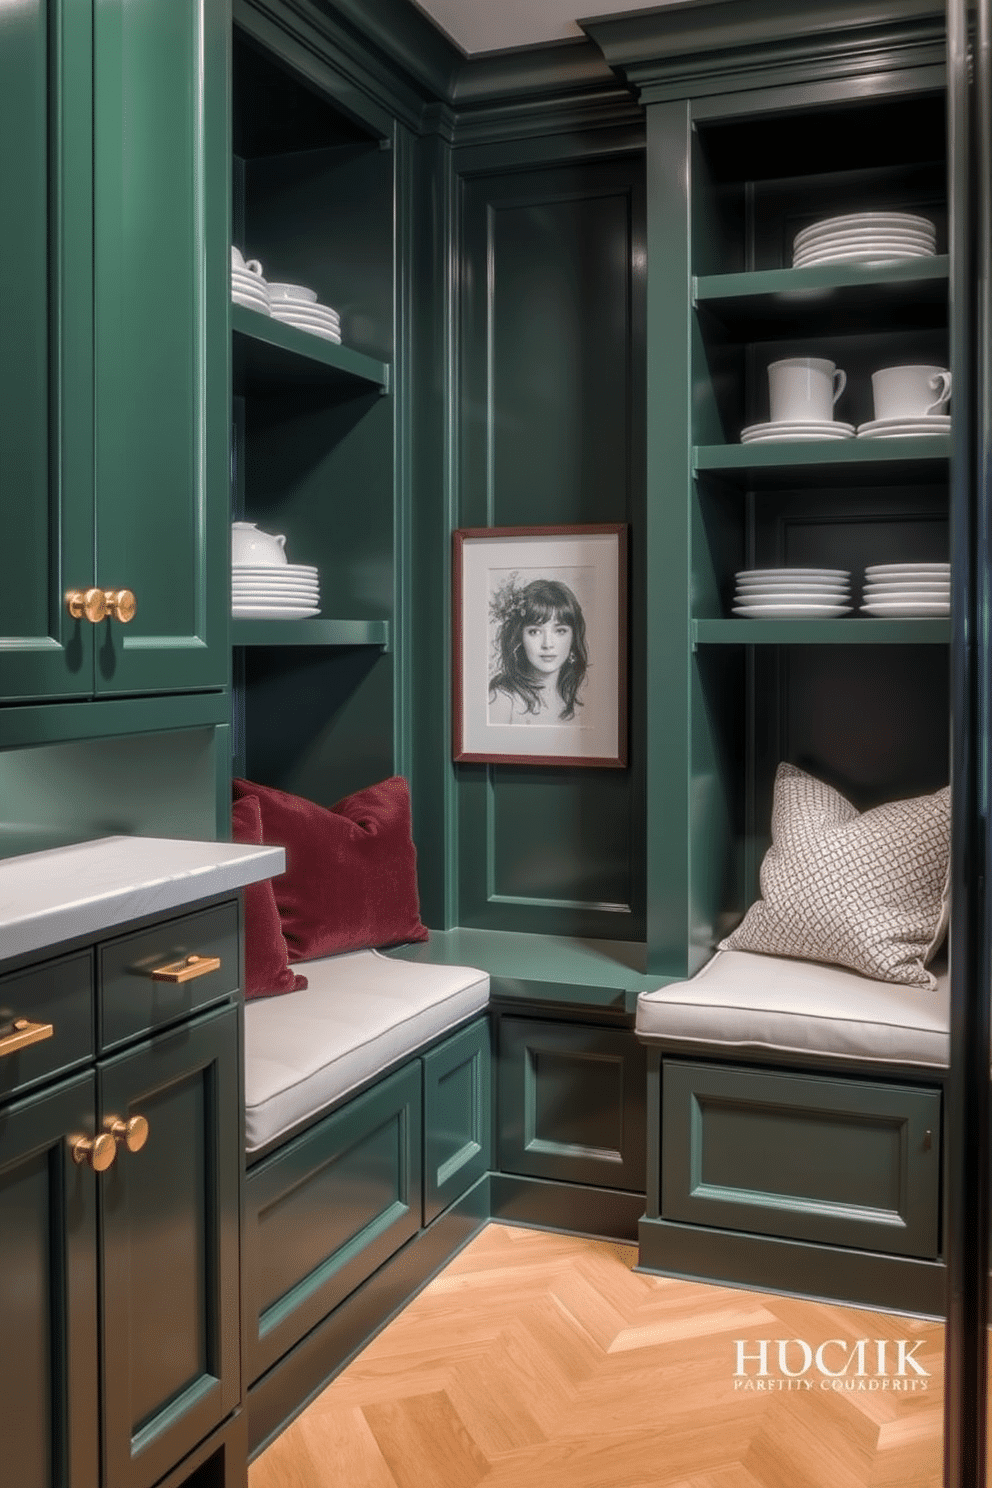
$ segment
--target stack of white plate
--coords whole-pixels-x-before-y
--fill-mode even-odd
[[[754,618],[831,618],[849,613],[850,607],[850,571],[830,568],[781,567],[769,569],[746,570],[737,572],[733,614]]]
[[[933,413],[921,417],[911,418],[894,418],[875,420],[857,426],[857,437],[862,438],[903,437],[916,435],[945,434],[950,432],[951,424],[951,416],[947,414]]]
[[[907,617],[945,616],[950,614],[950,565],[946,563],[895,563],[866,567],[861,611],[873,616],[894,618]]]
[[[895,259],[934,256],[936,249],[935,225],[927,218],[904,212],[860,212],[825,219],[800,231],[794,239],[793,266],[800,267],[847,262],[881,262]]]
[[[294,619],[308,618],[319,614],[320,604],[318,571],[314,566],[288,563],[283,565],[263,564],[234,565],[232,572],[232,614],[235,618]]]
[[[316,292],[305,286],[287,283],[273,283],[268,286],[271,315],[275,318],[321,338],[341,344],[340,317],[336,309],[318,304]]]
[[[261,272],[261,267],[255,259],[251,261],[253,268],[244,267],[237,261],[242,256],[232,249],[231,282],[231,291],[232,301],[263,314],[269,314],[269,301],[268,286]]]
[[[835,420],[819,421],[791,421],[779,420],[751,425],[742,430],[740,438],[742,443],[806,441],[824,439],[848,439],[854,436],[854,425]]]

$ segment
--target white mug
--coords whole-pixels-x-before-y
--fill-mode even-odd
[[[232,245],[231,250],[231,256],[232,268],[250,272],[257,277],[261,277],[263,272],[261,262],[255,259],[246,261],[241,252],[236,246]]]
[[[951,394],[952,377],[950,372],[940,367],[923,365],[907,365],[881,369],[872,375],[875,420],[904,419],[918,419],[943,412]]]
[[[829,360],[810,357],[795,357],[778,360],[768,366],[770,414],[771,422],[828,422],[833,420],[834,405],[846,386],[846,373]]]

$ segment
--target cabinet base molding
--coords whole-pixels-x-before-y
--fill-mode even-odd
[[[645,1194],[533,1178],[503,1173],[495,1173],[491,1175],[492,1195],[491,1218],[502,1222],[515,1223],[588,1236],[637,1243],[638,1225],[645,1211]]]
[[[489,1174],[485,1176],[428,1227],[422,1230],[350,1295],[249,1389],[247,1399],[249,1456],[257,1456],[488,1221],[491,1211]]]
[[[944,1316],[946,1279],[944,1262],[888,1255],[760,1235],[721,1231],[645,1217],[639,1223],[639,1270],[664,1274],[682,1279],[794,1295],[808,1299],[935,1317]]]

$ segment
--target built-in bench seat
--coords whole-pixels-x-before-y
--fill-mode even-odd
[[[876,981],[838,966],[738,951],[718,951],[695,977],[639,995],[634,1029],[644,1044],[679,1043],[755,1055],[768,1054],[833,1058],[876,1066],[912,1066],[943,1071],[949,1062],[949,979],[945,971],[937,975],[937,990]]]
[[[372,950],[362,950],[297,965],[310,984],[304,991],[250,1001],[245,1007],[245,1149],[250,1156],[311,1121],[386,1069],[392,1067],[488,1006],[489,975],[474,968],[399,962]]]
[[[245,1007],[245,1065],[246,1179],[243,1258],[251,1449],[258,1448],[482,1222],[489,1206],[484,1190],[492,1162],[489,1002],[490,976],[472,967],[404,962],[368,949],[299,964],[309,983],[305,990],[249,1001]]]
[[[932,990],[875,981],[839,967],[746,952],[718,952],[694,978],[640,994],[634,1030],[648,1052],[648,1185],[646,1214],[639,1227],[640,1263],[645,1269],[936,1314],[943,1304],[941,1165],[943,1088],[949,1057],[949,987],[945,972]]]

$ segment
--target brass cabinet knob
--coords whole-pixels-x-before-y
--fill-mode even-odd
[[[137,1115],[125,1120],[118,1118],[107,1118],[105,1125],[107,1131],[118,1146],[123,1144],[129,1152],[135,1153],[141,1150],[147,1141],[149,1133],[149,1123],[143,1115]]]
[[[134,593],[128,589],[123,588],[104,591],[105,595],[107,614],[121,623],[126,624],[132,620],[136,612],[136,599]]]
[[[73,1161],[78,1165],[86,1164],[97,1173],[105,1171],[114,1163],[117,1153],[117,1145],[112,1135],[108,1132],[103,1132],[93,1137],[76,1136],[70,1139]]]
[[[107,594],[102,589],[94,588],[70,590],[66,596],[66,603],[69,615],[76,620],[85,619],[94,624],[101,622],[107,615]]]

